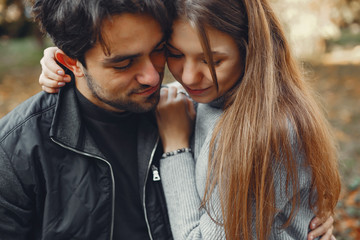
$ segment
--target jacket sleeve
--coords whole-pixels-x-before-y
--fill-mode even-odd
[[[21,169],[20,165],[17,172],[11,162],[11,158],[8,156],[0,145],[0,233],[1,239],[12,240],[19,240],[28,239],[32,228],[31,225],[33,213],[32,206],[32,202],[28,195],[24,191],[22,182],[20,181]]]
[[[174,240],[205,239],[209,240],[214,239],[225,239],[224,231],[222,227],[212,219],[221,220],[221,210],[219,198],[216,189],[211,200],[211,216],[204,209],[200,208],[201,202],[201,197],[197,190],[195,178],[195,163],[191,153],[181,153],[161,160],[161,164],[160,168],[161,172],[161,179],[167,203],[170,222]]]

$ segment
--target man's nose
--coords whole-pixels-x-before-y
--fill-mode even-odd
[[[139,73],[137,74],[136,78],[139,83],[143,85],[155,86],[159,84],[160,80],[160,75],[158,71],[151,60],[149,59],[144,62],[142,67]]]

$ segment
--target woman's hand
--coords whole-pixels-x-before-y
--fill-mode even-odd
[[[189,147],[189,140],[193,131],[194,120],[196,115],[193,103],[186,95],[177,91],[179,90],[175,87],[172,86],[168,88],[162,88],[160,94],[160,100],[156,110],[156,115],[159,131],[160,136],[163,144],[164,152],[168,152],[182,148],[186,148]]]
[[[40,62],[42,68],[42,72],[39,78],[39,82],[42,87],[43,90],[49,93],[56,93],[58,92],[60,87],[64,86],[66,83],[71,81],[71,77],[69,75],[65,75],[65,73],[63,69],[56,63],[55,58],[55,53],[58,51],[62,51],[55,47],[49,47],[44,50],[44,55]]]
[[[316,238],[321,236],[320,240],[336,240],[336,238],[332,235],[333,227],[334,220],[332,216],[331,216],[326,219],[322,219],[318,217],[315,217],[310,223],[310,229],[312,230],[308,235],[308,240],[312,240]]]

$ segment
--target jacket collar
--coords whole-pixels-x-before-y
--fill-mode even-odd
[[[78,102],[75,91],[75,84],[69,84],[59,90],[59,96],[54,115],[53,120],[50,131],[50,137],[54,140],[63,145],[72,149],[100,157],[105,159],[105,157],[97,147],[89,132],[84,126],[80,111]]]

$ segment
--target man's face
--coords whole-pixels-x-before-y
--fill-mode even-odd
[[[84,79],[77,79],[76,83],[77,87],[82,94],[95,104],[105,109],[113,111],[121,111],[144,112],[152,110],[158,104],[160,87],[163,76],[165,61],[165,46],[164,35],[158,22],[148,15],[132,14],[123,14],[114,16],[110,19],[104,20],[102,33],[106,43],[110,51],[110,55],[107,57],[101,45],[98,43],[85,54],[86,68],[82,68],[84,75]]]

